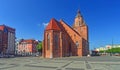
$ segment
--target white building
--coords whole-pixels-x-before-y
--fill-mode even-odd
[[[114,44],[112,45],[106,45],[105,47],[101,47],[94,49],[97,51],[104,51],[109,49],[114,48],[120,47],[120,44]]]

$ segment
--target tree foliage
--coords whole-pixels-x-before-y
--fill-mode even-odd
[[[120,53],[120,48],[119,47],[117,48],[113,48],[106,51],[106,52],[111,53]]]
[[[38,52],[41,52],[42,50],[42,42],[41,42],[37,45],[36,49],[37,47]]]
[[[100,53],[106,52],[107,53],[120,53],[120,47],[116,47],[118,48],[112,48],[104,51],[100,51]]]
[[[99,52],[99,53],[103,53],[106,52],[102,50],[100,51]]]

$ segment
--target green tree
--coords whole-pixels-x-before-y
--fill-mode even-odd
[[[106,52],[109,53],[120,53],[120,47],[116,47],[118,48],[112,48],[107,50]]]
[[[36,47],[39,53],[42,53],[42,42],[41,42],[36,46],[38,47]]]
[[[104,50],[100,50],[99,53],[104,53]]]

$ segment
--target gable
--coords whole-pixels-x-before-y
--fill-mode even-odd
[[[59,26],[59,22],[56,21],[58,20],[56,20],[53,18],[52,18],[46,28],[46,30],[61,30]]]

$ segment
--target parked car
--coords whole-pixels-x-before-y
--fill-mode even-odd
[[[113,54],[116,56],[120,56],[120,54],[118,53]]]

